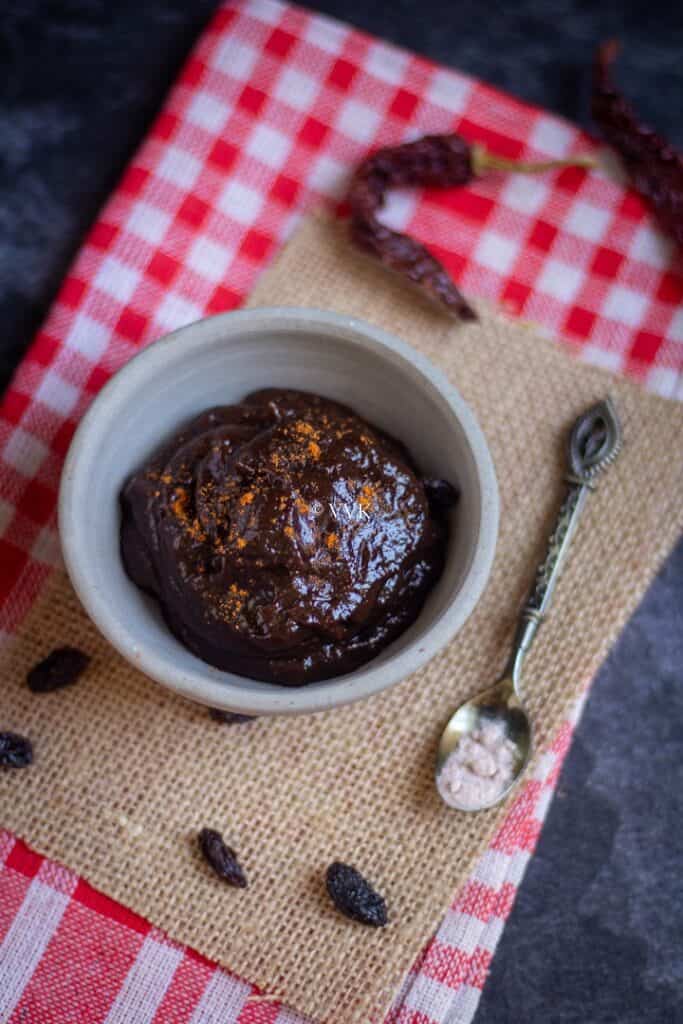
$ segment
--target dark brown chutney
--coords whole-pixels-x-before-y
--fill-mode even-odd
[[[442,571],[448,537],[447,514],[456,494],[446,482],[422,480],[403,446],[367,423],[346,407],[315,395],[291,390],[265,389],[251,394],[238,404],[210,409],[190,422],[129,479],[122,491],[121,551],[126,571],[137,585],[157,598],[170,629],[184,645],[207,663],[251,678],[298,686],[350,672],[377,655],[415,620]]]

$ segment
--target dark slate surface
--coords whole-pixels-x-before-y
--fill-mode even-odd
[[[500,946],[477,1019],[485,1024],[672,1024],[683,1019],[683,772],[683,548],[681,544],[643,603],[595,685],[536,854]],[[36,0],[12,0],[0,17],[0,186],[0,388],[35,331],[82,236],[144,132],[185,55],[215,5],[213,0],[75,0],[59,4]],[[645,116],[683,146],[680,112],[683,92],[683,13],[675,3],[571,0],[518,0],[514,5],[487,5],[468,0],[401,0],[375,5],[359,0],[320,0],[315,6],[582,122],[585,115],[586,63],[597,40],[618,34],[626,45],[618,72]]]
[[[0,391],[5,387],[13,367],[39,325],[81,239],[155,115],[186,54],[216,4],[213,0],[75,0],[61,3],[42,0],[15,0],[0,4],[0,206]]]

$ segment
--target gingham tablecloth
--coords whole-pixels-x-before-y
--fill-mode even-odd
[[[200,316],[236,307],[307,208],[339,200],[351,166],[371,148],[429,132],[456,130],[506,156],[559,157],[592,145],[573,126],[470,79],[320,16],[270,0],[242,0],[221,9],[195,47],[153,128],[90,233],[44,325],[15,377],[0,409],[0,621],[4,643],[15,630],[59,557],[54,505],[61,465],[76,425],[98,388],[142,345]],[[534,321],[584,359],[641,378],[646,388],[683,400],[683,274],[637,196],[604,173],[569,170],[536,178],[494,175],[463,189],[392,196],[385,219],[428,242],[467,292],[504,305],[515,315]],[[43,1024],[181,1023],[301,1024],[301,1018],[275,1001],[263,1001],[254,987],[165,937],[137,915],[97,892],[68,869],[43,858],[8,833],[0,833],[0,1022]],[[531,778],[526,781],[499,832],[408,976],[388,1020],[397,1024],[463,1024],[471,1020],[500,934],[537,839],[580,707]]]

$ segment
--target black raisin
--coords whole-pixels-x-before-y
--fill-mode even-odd
[[[242,888],[246,888],[248,884],[246,876],[237,858],[235,851],[226,845],[220,833],[211,829],[203,828],[199,835],[200,848],[205,858],[217,875],[230,884]]]
[[[433,513],[436,511],[444,512],[450,509],[457,503],[459,495],[455,487],[445,480],[439,479],[425,479],[423,483],[430,507]]]
[[[67,646],[54,650],[42,661],[33,667],[27,674],[27,683],[30,690],[34,693],[46,693],[54,691],[75,683],[88,666],[91,658],[83,652],[75,648]]]
[[[21,768],[30,765],[33,760],[33,748],[29,739],[18,734],[9,731],[0,733],[0,767],[11,768]]]
[[[240,714],[222,710],[218,708],[210,707],[209,712],[211,718],[220,723],[225,724],[237,724],[254,720],[255,716]]]
[[[387,924],[387,912],[385,900],[373,888],[370,884],[354,867],[335,861],[327,868],[326,879],[327,890],[336,908],[346,916],[367,925],[381,928]]]

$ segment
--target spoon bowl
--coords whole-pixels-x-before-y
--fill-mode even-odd
[[[441,737],[436,757],[436,776],[437,780],[447,760],[464,737],[472,736],[492,722],[502,729],[504,737],[514,746],[512,774],[509,782],[503,789],[499,789],[493,799],[473,807],[457,804],[457,810],[483,810],[495,805],[507,795],[525,769],[531,754],[533,743],[531,723],[515,691],[512,676],[505,676],[500,681],[459,706],[446,725]]]

